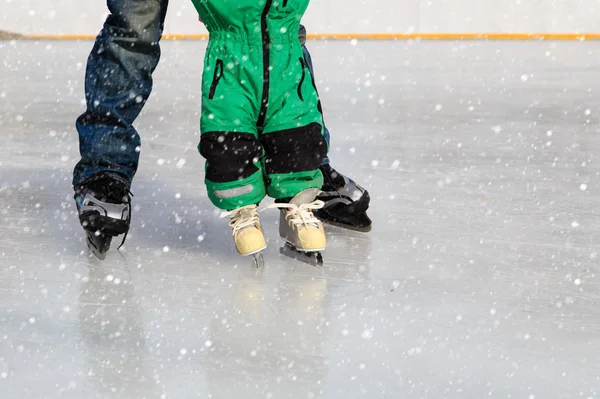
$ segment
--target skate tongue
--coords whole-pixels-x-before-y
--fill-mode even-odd
[[[234,236],[240,231],[248,227],[255,226],[256,224],[260,224],[256,210],[256,205],[247,205],[249,206],[242,207],[229,212],[222,212],[220,217],[223,218],[229,216],[230,220],[229,224],[232,230]]]
[[[316,198],[320,192],[320,190],[315,188],[311,189],[307,189],[299,193],[294,197],[292,199],[289,204],[293,204],[297,206],[304,204],[312,203]]]
[[[299,196],[294,197],[294,199],[288,203],[275,203],[270,205],[265,209],[277,208],[284,212],[286,219],[296,225],[306,225],[304,226],[312,225],[316,227],[319,227],[320,222],[311,211],[318,209],[322,209],[324,205],[323,201],[315,199],[316,195],[321,191],[317,189],[313,189],[315,190],[312,195],[308,195],[305,197],[314,199],[310,202],[296,204],[295,201]]]

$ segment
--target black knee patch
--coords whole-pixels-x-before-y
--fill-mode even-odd
[[[209,132],[202,135],[199,147],[201,155],[207,160],[206,177],[209,180],[216,183],[228,182],[241,180],[251,176],[259,170],[253,163],[259,160],[262,152],[260,143],[253,134],[248,133],[226,132]]]
[[[266,153],[265,168],[267,174],[281,174],[314,170],[318,169],[327,153],[327,143],[322,133],[322,126],[317,123],[312,123],[307,126],[263,134],[260,139]]]

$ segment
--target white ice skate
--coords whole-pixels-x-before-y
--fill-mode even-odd
[[[323,225],[314,215],[312,211],[323,208],[324,203],[319,200],[315,200],[320,191],[317,189],[307,189],[298,194],[288,203],[276,203],[269,206],[269,208],[279,208],[281,212],[279,227],[280,236],[286,241],[286,245],[280,250],[281,253],[307,263],[315,265],[323,265],[323,259],[320,251],[326,250],[326,239]]]

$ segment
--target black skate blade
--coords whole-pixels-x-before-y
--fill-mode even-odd
[[[323,266],[324,263],[322,255],[320,252],[305,252],[297,250],[295,247],[288,243],[287,243],[282,247],[280,249],[280,253],[283,255],[307,264],[314,266]]]
[[[111,244],[112,236],[108,236],[103,234],[98,235],[93,232],[86,231],[86,243],[88,247],[95,256],[100,260],[104,260],[109,249]]]
[[[344,223],[338,221],[338,222],[321,218],[319,218],[323,223],[348,230],[364,233],[369,233],[372,229],[372,225],[360,226],[353,225]]]
[[[370,218],[365,214],[355,217],[345,219],[333,217],[325,213],[318,212],[314,215],[322,222],[334,226],[354,231],[366,233],[372,231],[372,222]]]

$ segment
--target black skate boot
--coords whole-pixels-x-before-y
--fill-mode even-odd
[[[124,233],[123,244],[130,226],[131,216],[131,194],[125,183],[110,177],[100,177],[75,188],[75,199],[81,225],[86,231],[88,248],[101,260],[105,259],[108,250],[113,236],[114,237]]]
[[[347,177],[338,172],[329,165],[326,164],[319,167],[322,172],[324,177],[324,183],[322,188],[322,192],[317,198],[325,203],[324,208],[314,211],[314,215],[322,221],[326,223],[353,230],[363,232],[367,232],[371,230],[372,221],[366,214],[370,201],[369,193],[363,188]]]

